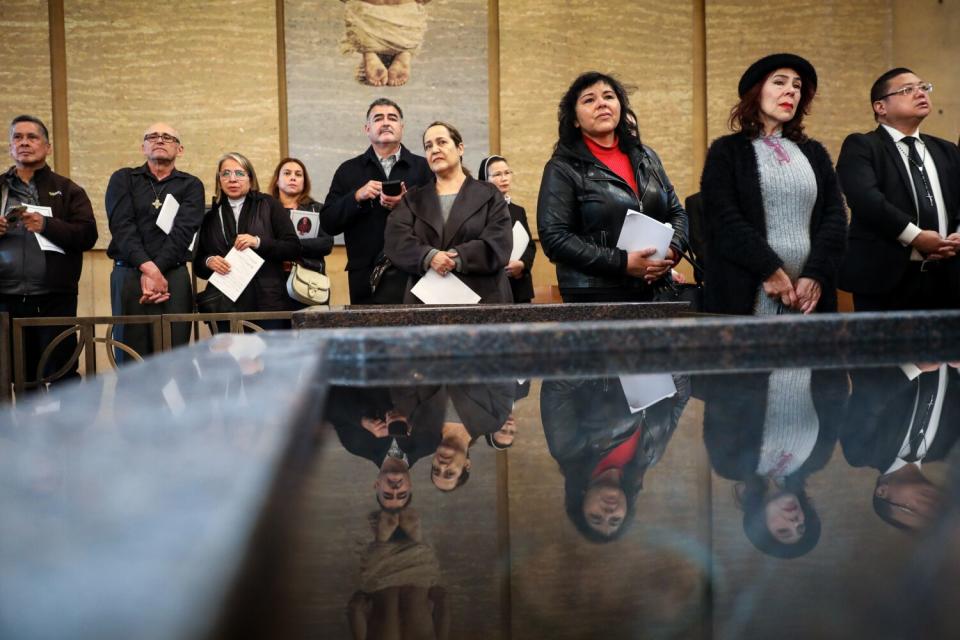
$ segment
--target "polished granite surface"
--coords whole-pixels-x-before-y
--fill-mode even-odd
[[[960,636],[960,480],[956,442],[960,429],[960,314],[865,315],[779,321],[688,319],[653,322],[313,331],[222,337],[26,402],[0,417],[0,638],[354,637],[545,638],[951,638]]]

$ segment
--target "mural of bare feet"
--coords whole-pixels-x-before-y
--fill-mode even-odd
[[[403,86],[410,78],[412,57],[422,45],[427,25],[427,13],[424,6],[431,0],[343,0],[345,29],[340,51],[345,55],[360,53],[361,59],[357,72],[357,81],[373,86]]]

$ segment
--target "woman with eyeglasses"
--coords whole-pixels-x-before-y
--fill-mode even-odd
[[[197,276],[208,280],[213,273],[224,275],[230,272],[231,266],[226,257],[231,249],[252,250],[265,261],[234,304],[225,303],[224,310],[229,307],[236,311],[279,311],[292,310],[298,307],[286,292],[286,274],[283,267],[283,262],[296,260],[301,255],[301,245],[288,213],[278,200],[259,191],[259,185],[253,166],[246,157],[235,151],[222,155],[218,162],[214,204],[205,216],[200,230],[194,268]],[[266,328],[285,328],[290,326],[288,321],[261,321],[256,324]]]
[[[730,126],[734,133],[715,140],[709,150],[700,182],[707,248],[705,307],[708,312],[749,315],[758,314],[830,312],[837,310],[836,279],[845,244],[846,216],[835,171],[825,147],[805,135],[803,122],[817,89],[817,76],[813,65],[799,56],[788,53],[771,55],[754,62],[743,74],[738,84],[739,102],[731,109]]]
[[[463,138],[454,126],[441,122],[434,122],[423,133],[423,146],[428,163],[436,178],[435,182],[408,191],[387,219],[384,241],[384,255],[399,269],[409,275],[404,302],[411,305],[422,301],[410,290],[431,270],[443,278],[455,276],[480,297],[479,303],[512,303],[512,293],[504,270],[509,260],[512,244],[511,222],[506,203],[497,188],[488,183],[473,179],[461,163],[464,150]]]
[[[281,160],[276,167],[267,190],[273,197],[279,200],[288,214],[293,210],[318,213],[323,205],[311,197],[311,180],[304,163],[296,158],[288,157]],[[299,237],[302,249],[301,260],[306,267],[325,273],[325,257],[332,251],[334,239],[324,231],[317,220],[304,217],[297,221],[297,230],[299,235],[307,234],[315,225],[317,232],[314,238]]]
[[[552,157],[545,166],[538,199],[538,221],[539,237],[546,255],[555,264],[561,296],[564,302],[631,302],[652,300],[656,289],[679,260],[687,241],[687,216],[657,154],[641,142],[636,116],[631,109],[625,86],[611,76],[593,71],[577,77],[561,99],[558,112],[559,138]],[[673,235],[665,254],[658,258],[654,247],[628,251],[616,247],[628,210],[634,210],[672,226]]]
[[[507,203],[512,225],[520,223],[530,239],[526,247],[518,260],[510,260],[505,268],[511,287],[514,303],[530,303],[534,295],[531,271],[534,258],[536,254],[536,247],[531,234],[524,208],[513,202],[510,195],[513,173],[504,156],[492,155],[481,161],[477,177],[481,181],[488,181],[494,184],[502,194]]]

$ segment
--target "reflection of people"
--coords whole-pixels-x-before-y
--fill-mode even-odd
[[[311,197],[311,181],[305,165],[299,159],[287,157],[281,160],[276,167],[267,190],[273,197],[278,199],[287,211],[294,210],[319,212],[322,205]],[[334,240],[320,227],[315,238],[299,238],[302,250],[301,261],[309,268],[325,273],[325,257],[332,251]],[[312,225],[310,218],[304,217],[298,221],[297,229],[302,234],[309,232]]]
[[[440,586],[440,567],[432,548],[423,542],[419,515],[412,508],[408,507],[398,512],[381,511],[370,516],[374,540],[367,545],[361,560],[360,587],[349,600],[347,613],[353,640],[419,639],[444,640],[449,639],[450,619],[445,590]]]
[[[622,536],[635,513],[636,499],[643,486],[644,476],[661,458],[690,396],[689,378],[672,376],[677,393],[640,411],[632,411],[619,378],[606,378],[583,380],[550,380],[543,383],[540,399],[542,422],[550,453],[557,462],[565,480],[565,504],[568,517],[585,538],[593,542],[609,542]]]
[[[530,239],[519,259],[509,261],[505,268],[513,294],[513,303],[529,303],[534,296],[534,292],[531,271],[536,252],[536,245],[532,237],[524,208],[512,202],[509,192],[511,187],[513,173],[506,160],[501,156],[494,155],[486,158],[481,162],[478,174],[478,180],[492,182],[500,191],[507,203],[511,219],[511,225],[521,224]]]
[[[805,484],[810,475],[824,467],[830,459],[844,413],[848,390],[845,372],[832,370],[780,369],[767,373],[706,376],[697,380],[698,388],[702,383],[704,400],[704,439],[712,467],[719,476],[736,482],[735,489],[738,506],[743,510],[744,533],[755,547],[772,556],[791,558],[806,554],[818,544],[821,530],[820,518],[806,493]]]
[[[335,172],[321,212],[321,225],[328,234],[344,234],[347,256],[347,271],[351,305],[370,304],[400,304],[403,297],[401,287],[378,286],[375,296],[370,283],[371,274],[384,248],[384,230],[388,214],[400,201],[401,195],[391,196],[383,193],[383,181],[401,181],[401,191],[431,182],[433,178],[425,159],[412,153],[401,144],[403,131],[403,115],[399,106],[389,99],[379,98],[369,105],[364,129],[371,143],[366,152],[341,164]],[[404,284],[407,279],[400,273]]]
[[[421,302],[410,290],[424,273],[432,269],[443,278],[452,272],[480,297],[480,303],[512,303],[512,294],[504,269],[508,261],[512,244],[511,222],[506,203],[494,185],[475,180],[468,176],[462,165],[464,147],[462,137],[454,126],[436,121],[425,130],[423,138],[424,150],[437,182],[412,190],[406,194],[387,221],[384,242],[384,253],[396,267],[410,275],[404,302],[409,304]]]
[[[345,4],[345,31],[341,46],[342,54],[360,53],[362,57],[357,80],[373,86],[400,86],[406,84],[410,76],[412,56],[422,45],[427,26],[427,14],[425,6],[431,0],[342,0]]]
[[[179,133],[167,124],[156,123],[145,130],[142,143],[146,164],[133,169],[120,169],[111,176],[105,198],[111,238],[106,254],[115,261],[110,283],[112,315],[137,315],[186,314],[193,310],[192,290],[186,263],[190,258],[190,246],[203,218],[204,190],[200,179],[176,169],[175,164],[184,151]],[[153,344],[148,324],[114,327],[114,336],[143,356],[161,347]],[[164,202],[169,195],[180,204],[168,235],[156,224]],[[177,346],[189,342],[190,323],[175,323],[172,328],[172,345]]]
[[[576,78],[560,101],[559,112],[559,138],[552,157],[544,169],[537,206],[539,236],[545,253],[556,266],[561,296],[565,302],[650,301],[655,293],[652,284],[670,273],[687,241],[687,217],[656,153],[641,143],[636,120],[623,85],[611,76],[589,71]],[[664,260],[653,258],[654,248],[628,252],[616,247],[628,209],[638,210],[650,217],[673,226],[674,234]]]
[[[225,276],[232,268],[225,257],[232,248],[239,250],[251,249],[265,261],[237,300],[235,306],[238,311],[279,311],[295,309],[294,303],[287,293],[283,262],[296,259],[302,250],[289,216],[277,200],[259,191],[257,176],[250,161],[238,152],[223,154],[218,162],[216,197],[213,207],[207,212],[199,235],[194,268],[199,277],[208,279],[214,272]],[[282,321],[259,321],[264,328],[280,328],[289,324]]]
[[[930,92],[934,88],[907,68],[896,68],[882,74],[872,86],[870,96],[874,117],[880,125],[872,132],[851,134],[844,141],[837,163],[837,170],[851,214],[848,248],[841,272],[841,287],[852,292],[856,311],[952,308],[960,308],[960,287],[950,287],[950,271],[960,269],[955,255],[960,247],[958,228],[960,205],[960,151],[949,141],[920,133],[920,124],[931,112]]]
[[[960,436],[960,376],[955,365],[937,364],[851,370],[853,388],[849,412],[840,436],[844,454],[851,466],[875,468],[879,473],[873,496],[874,510],[885,522],[899,528],[917,529],[929,525],[938,514],[942,504],[943,492],[926,478],[922,471],[923,464],[943,459]]]
[[[8,312],[11,318],[48,317],[75,317],[77,312],[78,283],[82,270],[83,252],[92,249],[98,237],[92,206],[84,190],[69,179],[53,172],[45,161],[51,149],[47,127],[35,116],[21,115],[12,120],[9,131],[10,153],[15,165],[0,176],[0,312]],[[22,333],[27,379],[37,379],[41,353],[65,327],[29,327]],[[76,336],[72,334],[52,351],[44,371],[39,372],[39,378],[53,375],[66,365],[76,347]],[[41,249],[35,233],[39,233],[64,251],[60,252]],[[21,210],[23,205],[50,207],[51,217]],[[77,362],[64,374],[66,378],[77,377]],[[19,216],[10,212],[19,209]]]
[[[426,432],[435,434],[439,439],[431,466],[431,478],[434,485],[442,491],[451,491],[465,484],[468,479],[471,466],[469,450],[478,437],[498,431],[507,419],[513,403],[513,389],[508,384],[469,384],[456,386],[434,385],[394,388],[391,393],[398,411],[409,419],[413,433]]]
[[[740,100],[731,112],[730,124],[737,132],[713,141],[705,163],[702,178],[702,202],[707,243],[706,279],[710,282],[705,301],[707,311],[740,314],[775,314],[786,308],[806,313],[836,311],[836,276],[844,249],[846,218],[838,183],[829,155],[821,144],[805,136],[802,123],[816,92],[817,80],[815,69],[803,58],[790,54],[775,54],[756,61],[742,74],[738,89]]]
[[[518,430],[517,424],[513,409],[512,409],[506,420],[499,430],[495,432],[485,434],[484,438],[489,446],[498,451],[503,451],[513,446]],[[513,407],[515,407],[517,401],[527,397],[530,389],[530,380],[518,381],[515,386]]]

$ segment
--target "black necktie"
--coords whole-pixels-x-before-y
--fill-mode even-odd
[[[905,459],[910,463],[921,458],[921,447],[925,450],[925,434],[929,427],[939,388],[940,372],[935,371],[921,374],[918,379],[917,405],[914,414],[914,419],[909,441],[910,445],[910,452]]]
[[[935,202],[926,173],[923,161],[918,153],[916,145],[917,139],[907,135],[902,140],[909,148],[908,163],[917,198],[919,218],[918,225],[922,230],[931,230],[939,232],[939,218]]]

